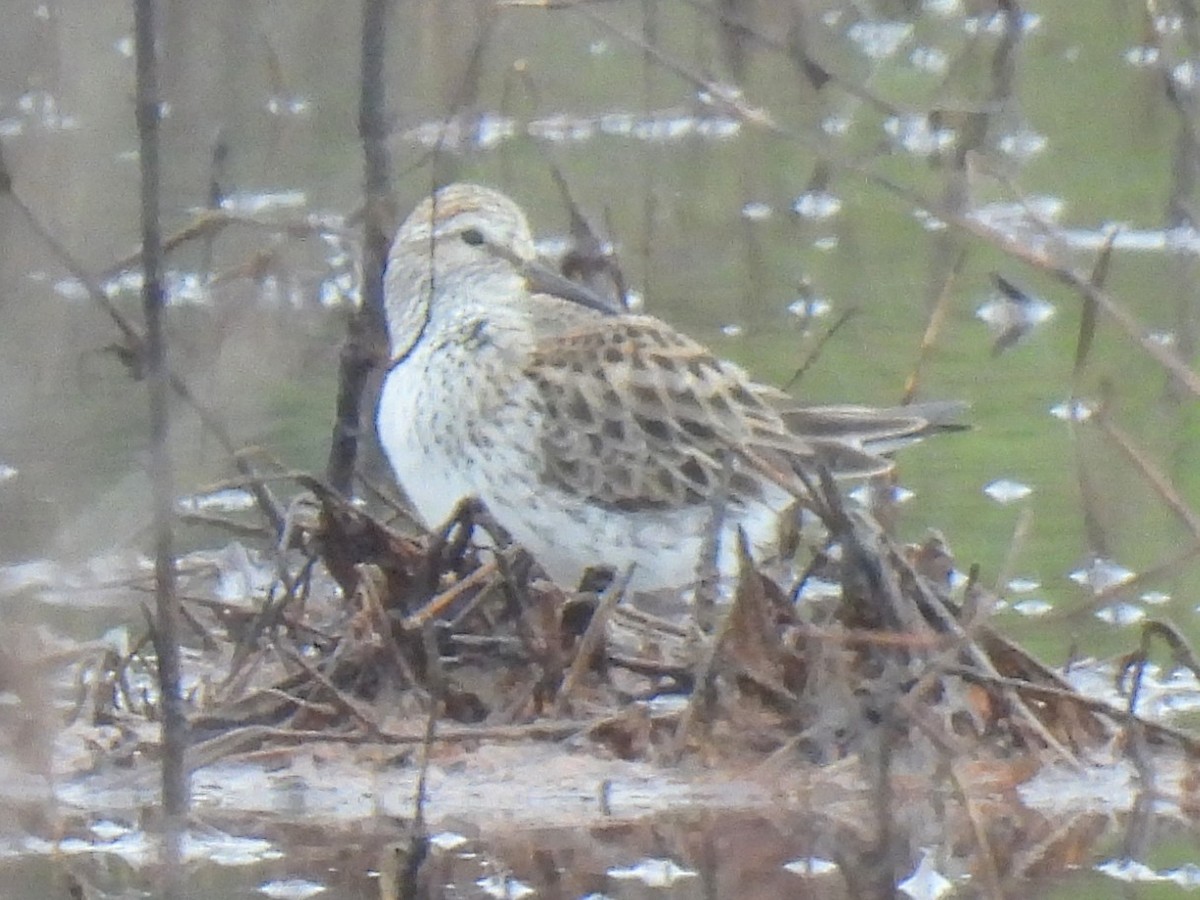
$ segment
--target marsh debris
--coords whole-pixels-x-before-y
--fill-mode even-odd
[[[800,767],[848,758],[902,760],[904,768],[929,772],[967,760],[1003,767],[1016,781],[1052,762],[1078,767],[1136,728],[1141,746],[1198,749],[1188,736],[1086,695],[996,632],[988,620],[995,599],[973,578],[952,589],[953,560],[939,538],[917,547],[898,544],[870,515],[848,509],[831,483],[813,485],[812,507],[828,535],[801,575],[790,582],[754,563],[742,547],[742,575],[710,625],[695,615],[695,606],[671,599],[626,596],[623,577],[600,571],[574,591],[551,584],[478,506],[468,504],[436,535],[406,536],[312,479],[303,479],[311,499],[292,508],[285,544],[262,556],[255,578],[246,552],[219,555],[182,580],[193,644],[190,692],[193,769],[233,754],[258,753],[307,741],[393,745],[401,758],[428,741],[472,744],[490,741],[555,740],[624,760]],[[91,696],[76,703],[77,716],[96,724],[156,718],[145,644],[91,662]],[[115,741],[94,763],[120,766],[151,749],[137,738]],[[230,559],[239,561],[241,598],[230,589]]]

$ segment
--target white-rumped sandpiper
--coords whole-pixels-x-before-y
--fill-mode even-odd
[[[392,357],[379,404],[379,438],[404,489],[427,526],[439,525],[467,498],[480,499],[497,522],[559,583],[571,588],[589,566],[633,567],[633,589],[682,588],[693,582],[714,522],[715,497],[721,497],[718,563],[723,576],[736,573],[736,528],[743,527],[758,558],[776,552],[781,515],[791,516],[807,492],[797,473],[824,465],[840,476],[866,476],[887,472],[892,462],[879,453],[928,430],[932,420],[959,409],[956,403],[884,410],[845,406],[803,407],[788,395],[761,384],[657,318],[624,312],[537,264],[531,229],[521,209],[501,192],[475,185],[453,183],[419,204],[399,229],[391,249],[386,276],[386,302]]]

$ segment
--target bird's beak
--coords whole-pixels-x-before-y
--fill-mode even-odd
[[[616,301],[608,299],[584,285],[568,278],[548,267],[536,261],[522,259],[506,248],[498,247],[489,243],[486,247],[491,253],[512,263],[527,280],[531,291],[551,295],[586,307],[606,315],[617,315],[625,311]]]

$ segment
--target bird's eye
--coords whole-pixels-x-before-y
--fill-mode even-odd
[[[478,246],[484,243],[484,236],[478,229],[470,228],[463,231],[461,235],[462,240],[467,244],[473,246]]]

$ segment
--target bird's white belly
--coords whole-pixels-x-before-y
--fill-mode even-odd
[[[713,524],[713,511],[707,506],[661,511],[628,511],[605,509],[565,497],[550,487],[518,504],[505,492],[482,498],[494,515],[534,557],[555,582],[567,587],[575,586],[588,566],[609,566],[620,575],[632,568],[631,589],[643,591],[684,588],[695,583]],[[735,516],[733,509],[724,517],[717,545],[717,569],[723,579],[738,575],[737,527],[744,528],[756,558],[776,553],[779,513],[765,506],[756,506]]]
[[[428,379],[410,377],[409,371],[397,367],[388,374],[381,391],[377,424],[379,439],[397,479],[423,523],[432,529],[445,523],[460,501],[476,493],[462,466],[450,464],[443,445],[450,435],[442,418],[448,414],[445,407],[430,395]]]

